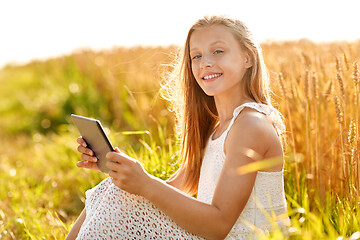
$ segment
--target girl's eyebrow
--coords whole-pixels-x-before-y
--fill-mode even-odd
[[[227,43],[222,40],[217,40],[213,42],[209,45],[211,46],[215,45],[219,43],[224,44],[225,44]],[[197,50],[196,46],[195,48],[191,48],[190,51],[191,52]]]
[[[219,40],[215,41],[209,45],[215,45],[219,43],[226,44],[224,43],[227,43],[222,40]]]

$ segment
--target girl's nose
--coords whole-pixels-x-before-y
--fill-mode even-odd
[[[204,56],[201,58],[201,62],[200,67],[203,68],[208,68],[213,66],[213,62],[212,62],[211,58]]]

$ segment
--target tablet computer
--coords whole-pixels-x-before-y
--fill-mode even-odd
[[[100,121],[95,119],[81,116],[73,114],[70,115],[75,125],[78,129],[81,135],[87,144],[89,148],[93,151],[98,160],[97,164],[100,170],[105,173],[109,173],[109,169],[106,166],[106,162],[109,160],[106,158],[106,154],[111,151],[115,151],[105,132],[102,126]]]

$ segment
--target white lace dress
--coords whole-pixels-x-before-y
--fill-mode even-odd
[[[148,200],[142,197],[125,192],[113,184],[110,177],[103,181],[94,188],[86,191],[86,217],[77,237],[78,240],[83,239],[203,239],[181,228],[172,220]],[[274,215],[279,216],[283,214],[287,220],[285,195],[284,197],[283,171],[279,172],[258,172],[251,195],[244,209],[226,239],[247,239],[254,236],[255,229],[265,231],[270,225],[270,220],[267,215]],[[217,182],[225,159],[224,148],[224,143],[228,132],[236,117],[244,107],[248,107],[253,108],[267,115],[279,132],[284,131],[284,126],[278,111],[266,105],[255,103],[247,103],[240,106],[234,110],[233,118],[226,131],[218,138],[214,140],[210,139],[206,148],[201,170],[198,194],[197,198],[201,201],[211,204],[212,199]],[[286,225],[286,221],[277,219],[277,222],[281,228]]]
[[[266,172],[258,171],[252,191],[248,201],[238,219],[229,233],[226,239],[251,239],[256,238],[257,233],[263,233],[267,231],[271,231],[271,224],[277,223],[275,225],[283,230],[289,225],[289,221],[287,213],[287,208],[284,190],[283,171],[275,172]],[[281,114],[275,109],[267,105],[252,102],[246,103],[238,107],[234,110],[233,117],[228,127],[221,136],[213,140],[212,134],[207,144],[201,169],[197,199],[203,202],[211,204],[216,185],[222,169],[225,159],[224,146],[225,140],[231,127],[239,113],[246,107],[254,109],[266,115],[273,124],[279,135],[285,131],[285,127],[282,121]]]

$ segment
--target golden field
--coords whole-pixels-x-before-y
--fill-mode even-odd
[[[159,96],[160,81],[169,69],[168,64],[172,62],[177,46],[164,47],[147,47],[119,48],[98,52],[82,50],[69,55],[43,61],[35,61],[23,66],[6,66],[0,72],[0,239],[63,239],[73,222],[84,206],[84,192],[106,177],[102,174],[76,168],[75,163],[80,159],[76,151],[76,138],[78,134],[69,117],[71,112],[97,118],[108,128],[111,141],[129,154],[142,160],[148,172],[165,180],[178,166],[176,137],[174,133],[174,116],[168,109],[168,103]],[[359,80],[360,42],[313,43],[305,40],[291,42],[267,42],[262,44],[265,60],[270,72],[274,104],[284,115],[287,132],[285,179],[285,189],[292,226],[287,237],[276,231],[266,239],[360,239],[360,231],[359,100],[360,85]]]

